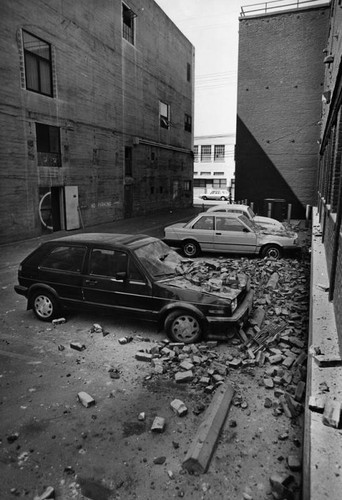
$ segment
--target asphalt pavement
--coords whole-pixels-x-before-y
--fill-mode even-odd
[[[177,222],[186,222],[196,215],[201,211],[201,207],[189,207],[173,210],[166,209],[137,217],[115,221],[70,231],[59,231],[43,234],[32,239],[22,240],[11,243],[0,245],[0,269],[2,269],[17,265],[34,249],[41,243],[50,239],[54,239],[71,234],[91,232],[102,232],[132,234],[146,234],[161,238],[164,236],[164,227]]]

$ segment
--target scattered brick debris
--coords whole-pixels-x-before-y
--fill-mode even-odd
[[[164,432],[165,426],[165,422],[166,424],[165,418],[156,416],[154,420],[151,427],[151,431],[153,432],[160,433]]]
[[[70,348],[74,349],[75,350],[82,351],[86,349],[86,347],[85,345],[78,342],[70,342]]]
[[[55,497],[55,491],[53,487],[50,486],[46,488],[46,489],[41,495],[37,496],[35,496],[33,500],[43,500],[54,499]]]
[[[95,405],[95,400],[87,393],[83,391],[82,391],[78,393],[78,399],[83,406],[87,408],[91,406]]]
[[[63,317],[62,318],[54,319],[52,320],[52,324],[56,326],[57,325],[58,325],[66,323],[66,319]]]

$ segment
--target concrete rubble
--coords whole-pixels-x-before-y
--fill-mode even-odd
[[[229,379],[231,370],[263,370],[263,376],[261,382],[269,392],[264,404],[272,413],[275,418],[284,415],[293,423],[303,415],[306,383],[307,339],[308,315],[308,286],[309,262],[283,259],[279,260],[266,259],[251,260],[243,258],[239,260],[213,259],[205,262],[201,261],[190,264],[188,274],[194,283],[216,288],[216,293],[220,293],[219,286],[224,287],[225,276],[235,274],[238,280],[239,273],[245,273],[251,277],[252,285],[256,289],[254,309],[248,321],[234,338],[227,341],[234,347],[235,355],[222,353],[217,347],[217,342],[210,341],[188,345],[170,342],[166,339],[139,354],[142,360],[149,353],[151,357],[151,377],[169,377],[177,383],[185,383],[201,393],[206,407],[218,387]],[[274,498],[292,498],[294,490],[298,489],[298,484],[291,475],[285,478],[270,478]],[[337,426],[337,403],[326,411],[325,419],[328,425]],[[288,457],[288,468],[292,471],[301,471],[301,462],[297,456],[292,455]],[[237,392],[233,399],[233,405],[248,409],[248,402]],[[318,401],[311,401],[311,405],[319,405]]]

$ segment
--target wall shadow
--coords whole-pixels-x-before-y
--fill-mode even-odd
[[[236,168],[236,184],[235,199],[240,201],[244,199],[248,199],[248,203],[254,202],[255,211],[260,215],[267,215],[264,200],[268,198],[283,199],[286,201],[286,213],[284,214],[285,218],[287,214],[287,205],[292,204],[291,219],[301,219],[305,218],[305,208],[281,174],[254,137],[241,119],[237,116],[237,129],[235,154]]]

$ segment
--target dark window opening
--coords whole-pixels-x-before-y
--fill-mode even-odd
[[[194,162],[198,162],[199,161],[198,154],[198,145],[195,145],[194,148],[193,152],[194,154]]]
[[[26,86],[27,89],[44,95],[51,96],[53,95],[52,88],[52,72],[51,49],[50,44],[32,35],[27,32],[23,31],[24,56],[25,64]]]
[[[191,64],[189,63],[187,63],[187,81],[190,82],[191,80]]]
[[[134,46],[135,19],[136,15],[136,14],[124,4],[122,4],[122,18],[123,34],[123,38],[124,38]]]
[[[170,106],[167,104],[161,101],[160,100],[159,105],[160,125],[162,128],[169,129],[170,121],[169,122],[170,114]]]
[[[132,170],[132,148],[130,147],[125,147],[125,176],[131,176],[133,175]]]
[[[61,167],[60,137],[60,131],[58,127],[36,123],[36,134],[37,146],[38,162],[38,166]]]
[[[184,129],[185,131],[190,132],[192,131],[192,117],[190,115],[186,114],[185,113]]]

